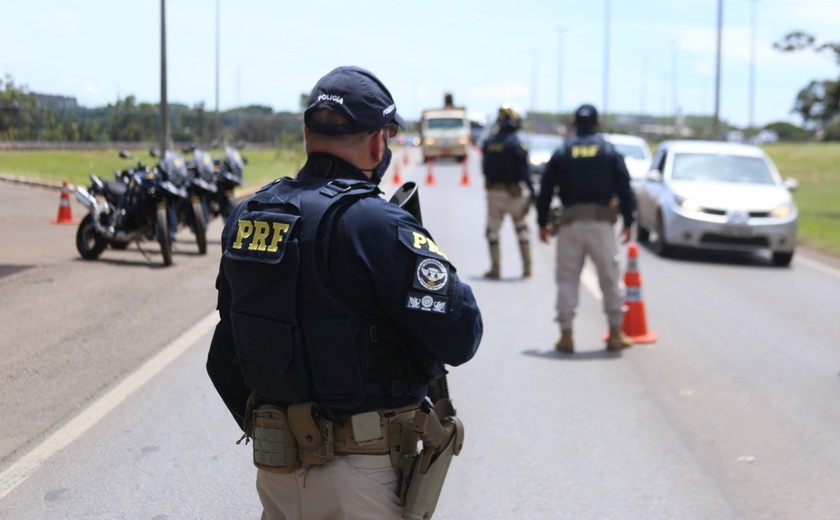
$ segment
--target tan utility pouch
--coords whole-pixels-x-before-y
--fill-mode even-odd
[[[286,411],[282,408],[271,405],[262,405],[253,411],[253,457],[254,465],[263,470],[279,473],[291,473],[300,467],[300,460],[298,456],[298,445],[291,429]]]
[[[288,410],[290,426],[299,446],[299,454],[301,462],[316,465],[322,465],[331,462],[334,458],[334,423],[321,416],[317,404],[312,402],[291,405]]]

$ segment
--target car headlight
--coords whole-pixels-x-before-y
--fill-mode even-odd
[[[432,137],[426,137],[425,139],[425,143],[428,145],[432,145],[435,143],[435,139]]]
[[[691,200],[686,198],[675,196],[675,200],[678,206],[683,210],[689,212],[703,212],[703,207]]]
[[[773,208],[770,212],[770,217],[782,218],[790,216],[793,212],[792,204],[788,203],[784,203],[777,206]]]

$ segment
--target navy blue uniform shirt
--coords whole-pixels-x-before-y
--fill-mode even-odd
[[[386,323],[399,329],[412,358],[424,366],[437,366],[435,377],[445,373],[443,364],[457,366],[471,359],[476,353],[483,331],[482,318],[471,288],[460,280],[451,261],[417,220],[406,211],[378,197],[367,197],[354,202],[337,221],[330,238],[331,244],[327,267],[334,294],[374,323]],[[241,425],[244,418],[245,406],[250,390],[245,385],[236,361],[236,347],[230,321],[231,287],[221,268],[216,282],[220,317],[208,354],[207,369],[215,386],[237,422]],[[361,172],[345,163],[339,171],[340,177],[367,180]],[[368,409],[407,403],[384,402],[378,397],[366,401],[364,407]],[[229,220],[222,236],[228,236],[237,226]],[[313,178],[305,165],[298,179]]]
[[[491,182],[514,184],[525,182],[531,196],[534,196],[534,190],[528,169],[528,153],[526,148],[520,140],[515,129],[502,128],[499,132],[488,137],[482,145],[482,165],[485,178]]]
[[[563,148],[555,152],[547,164],[541,180],[540,191],[537,201],[537,214],[539,227],[547,226],[550,205],[554,195],[558,195],[564,207],[570,207],[576,204],[596,204],[608,206],[614,196],[618,196],[620,209],[625,227],[632,226],[635,207],[635,198],[630,185],[630,177],[623,157],[601,136],[593,132],[580,132],[565,142]]]

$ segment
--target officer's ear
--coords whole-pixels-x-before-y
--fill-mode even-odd
[[[370,150],[372,159],[378,164],[382,159],[384,155],[386,146],[385,139],[385,129],[380,129],[372,134],[370,138],[371,142]]]

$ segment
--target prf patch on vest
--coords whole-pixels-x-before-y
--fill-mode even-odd
[[[406,309],[441,314],[446,314],[449,310],[449,299],[446,295],[449,287],[452,282],[453,270],[446,255],[440,249],[431,238],[422,231],[415,228],[400,226],[399,231],[399,241],[416,256],[415,268],[412,274],[412,285],[406,297]]]
[[[571,151],[571,155],[572,159],[587,158],[592,158],[596,156],[600,147],[596,144],[591,144],[589,145],[576,145],[572,146]]]
[[[224,255],[230,258],[265,263],[278,263],[282,260],[287,242],[299,217],[291,215],[262,211],[252,212],[247,211],[240,214],[235,226],[235,232],[231,234],[229,241],[225,248]]]
[[[439,314],[446,314],[448,311],[448,298],[441,296],[413,291],[409,291],[407,297],[406,308],[414,310]]]
[[[414,253],[423,256],[440,259],[448,261],[448,257],[440,250],[433,240],[420,231],[409,227],[400,226],[398,234],[401,243]]]

